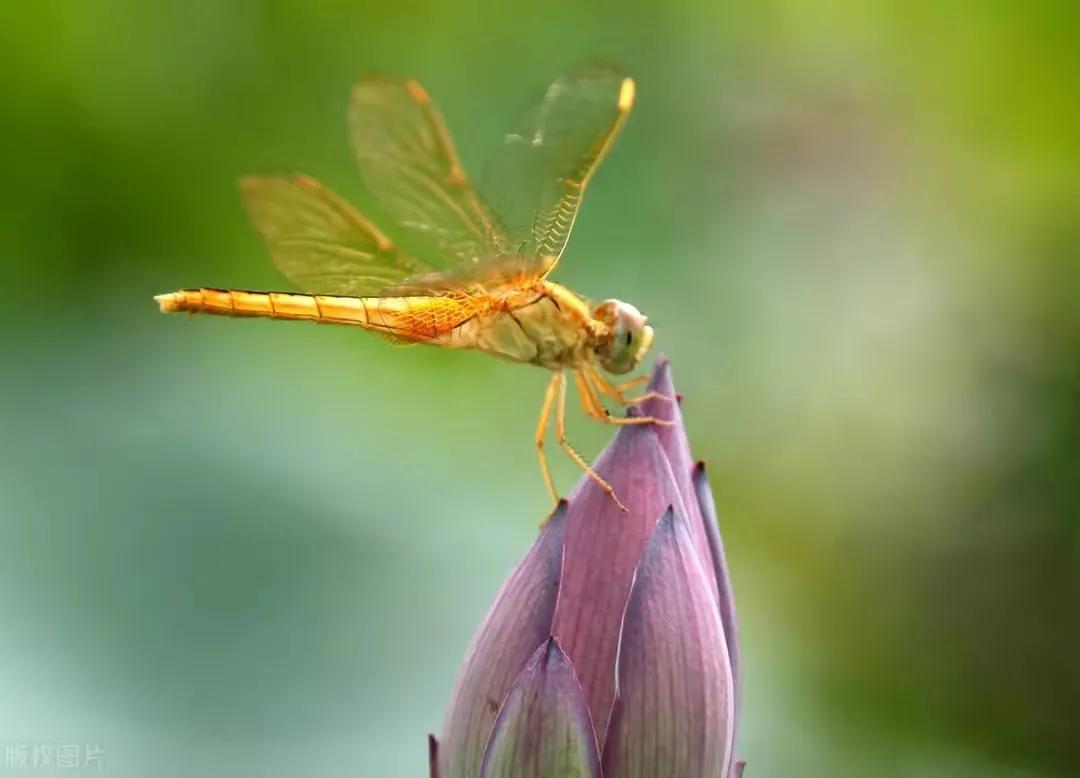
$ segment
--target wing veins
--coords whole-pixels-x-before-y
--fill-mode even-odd
[[[528,255],[561,257],[567,245],[588,184],[623,128],[633,104],[635,88],[632,80],[616,68],[603,65],[588,65],[563,75],[550,85],[540,102],[518,130],[506,135],[503,150],[485,181],[497,195],[495,202],[499,205],[508,245],[519,246]]]
[[[423,172],[414,167],[398,164],[398,171],[423,186],[434,195],[440,198],[445,206],[457,216],[462,225],[466,227],[471,234],[478,238],[483,239],[487,237],[483,232],[469,217],[454,200],[452,196],[429,174]]]

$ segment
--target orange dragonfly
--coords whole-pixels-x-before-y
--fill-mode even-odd
[[[347,127],[363,181],[396,223],[428,255],[425,260],[402,251],[368,219],[324,185],[307,176],[251,176],[240,181],[242,198],[279,271],[304,293],[190,288],[156,296],[161,311],[276,318],[353,325],[378,333],[394,343],[475,349],[509,361],[537,365],[552,370],[534,437],[544,481],[555,501],[558,497],[543,448],[553,406],[558,445],[623,508],[611,486],[567,443],[564,420],[568,372],[572,375],[587,415],[610,424],[665,423],[647,416],[615,417],[606,412],[600,396],[629,407],[656,394],[626,395],[645,380],[645,376],[620,384],[609,381],[601,371],[617,375],[632,372],[650,348],[654,331],[636,307],[612,298],[595,305],[548,278],[563,254],[587,185],[624,125],[635,99],[635,81],[614,68],[588,65],[557,78],[517,132],[508,135],[489,172],[490,186],[485,197],[469,182],[441,115],[424,89],[414,80],[377,76],[363,78],[352,90]]]

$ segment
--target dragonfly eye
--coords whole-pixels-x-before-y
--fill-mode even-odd
[[[610,328],[608,338],[597,346],[596,353],[602,367],[607,371],[614,374],[622,374],[630,372],[638,364],[650,347],[653,337],[653,330],[647,323],[647,319],[633,306],[617,300],[608,300],[598,306],[593,314]]]

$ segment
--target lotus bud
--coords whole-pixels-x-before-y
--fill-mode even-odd
[[[533,546],[504,582],[465,656],[439,738],[429,740],[431,778],[730,778],[741,775],[743,765],[732,757],[739,690],[739,657],[734,602],[713,500],[703,465],[693,463],[667,360],[657,362],[648,389],[672,399],[650,399],[640,412],[670,421],[671,425],[623,425],[597,460],[594,468],[615,490],[628,510],[624,512],[587,476],[544,523]]]

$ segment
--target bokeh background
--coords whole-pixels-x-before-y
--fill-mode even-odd
[[[1074,776],[1080,773],[1080,119],[1079,13],[1074,2],[897,3],[711,3],[204,2],[40,1],[0,11],[0,136],[5,184],[0,192],[0,618],[0,757],[31,746],[92,748],[92,768],[113,776],[425,776],[425,733],[437,729],[464,649],[503,576],[528,546],[549,504],[530,445],[544,374],[471,354],[394,348],[353,329],[159,315],[150,295],[186,286],[282,287],[237,200],[235,180],[245,172],[308,171],[378,215],[358,181],[344,134],[345,101],[353,79],[370,69],[414,74],[435,94],[473,172],[553,77],[584,59],[621,61],[639,80],[639,106],[591,189],[558,279],[591,296],[631,299],[657,324],[657,350],[671,355],[696,455],[709,462],[741,611],[746,678],[740,748],[753,776]],[[572,440],[593,455],[609,433],[574,413]],[[555,473],[566,489],[578,474],[562,460]]]

